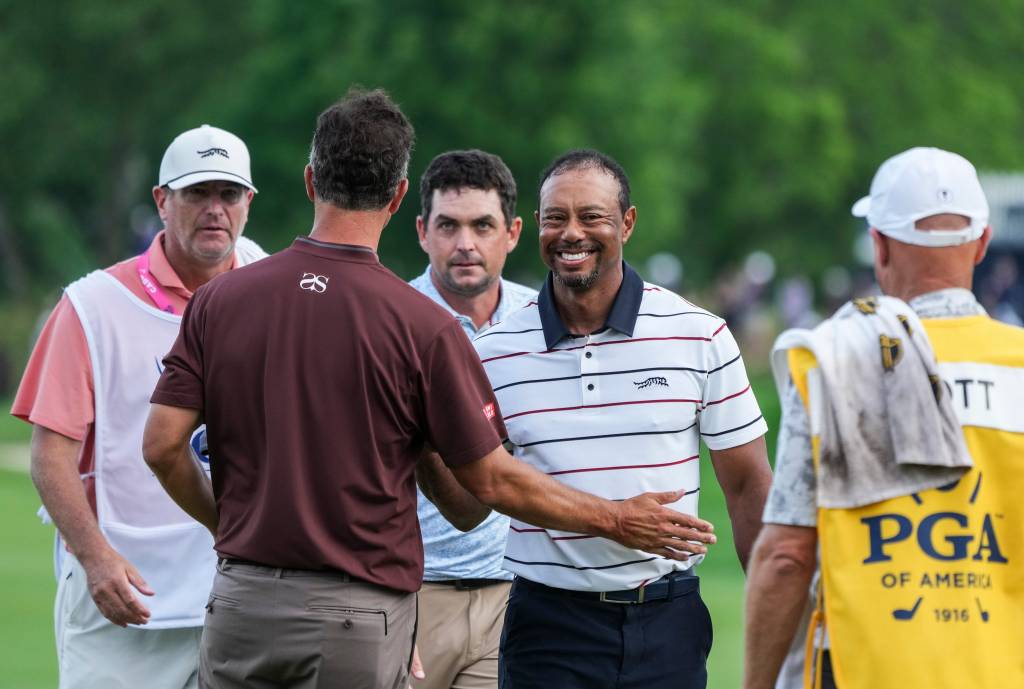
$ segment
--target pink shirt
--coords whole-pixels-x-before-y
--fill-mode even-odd
[[[74,308],[65,294],[60,300],[45,324],[28,362],[11,409],[12,415],[83,443],[79,459],[79,472],[88,476],[94,469],[94,423],[95,413],[92,370],[85,334]],[[163,247],[164,232],[160,231],[147,250],[150,273],[163,290],[177,313],[182,312],[193,293],[184,286],[168,260]],[[138,297],[149,304],[153,302],[143,287],[136,268],[138,257],[133,257],[105,269]],[[91,476],[84,481],[90,501],[95,511],[93,483]]]

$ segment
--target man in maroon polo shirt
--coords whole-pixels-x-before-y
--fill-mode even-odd
[[[383,91],[355,91],[320,115],[304,179],[315,211],[312,233],[273,257],[212,282],[193,297],[157,388],[144,440],[144,457],[175,502],[213,532],[221,559],[209,602],[201,649],[200,684],[207,687],[405,687],[423,565],[416,509],[414,469],[428,447],[438,451],[450,473],[431,455],[421,462],[426,491],[449,510],[478,510],[480,502],[540,526],[602,536],[681,559],[715,541],[709,524],[660,506],[679,498],[676,492],[646,494],[616,503],[573,490],[511,458],[500,445],[505,433],[488,380],[458,321],[381,265],[375,252],[381,233],[408,189],[407,170],[414,134],[410,123]],[[215,431],[208,436],[212,465],[212,485],[187,453],[189,436],[202,417]]]

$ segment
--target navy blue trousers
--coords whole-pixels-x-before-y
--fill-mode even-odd
[[[558,591],[530,587],[517,578],[511,589],[501,640],[499,667],[499,689],[705,689],[707,684],[706,662],[712,643],[712,628],[709,613],[699,594],[699,579],[694,575],[675,583],[684,593],[672,599],[625,605],[575,598]]]

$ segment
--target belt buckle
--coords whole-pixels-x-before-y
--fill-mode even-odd
[[[607,597],[607,593],[617,593],[615,592],[600,592],[599,597],[599,601],[601,602],[624,605],[630,605],[643,603],[645,600],[645,587],[640,587],[637,591],[637,596],[636,600],[623,600]]]

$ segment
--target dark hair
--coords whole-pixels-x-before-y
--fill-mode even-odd
[[[609,156],[594,149],[574,149],[556,158],[541,174],[538,189],[538,195],[545,182],[551,177],[571,171],[595,168],[602,169],[616,179],[619,185],[618,201],[623,215],[630,207],[630,189],[628,177],[620,164]]]
[[[517,190],[514,178],[510,170],[499,156],[476,149],[445,152],[435,157],[431,162],[421,178],[420,187],[421,214],[426,222],[432,210],[433,191],[469,188],[478,189],[485,191],[497,190],[506,225],[510,226],[514,217],[517,198]]]
[[[412,125],[383,89],[368,91],[354,86],[345,97],[319,114],[311,148],[312,182],[317,198],[348,210],[375,210],[385,207],[393,197],[401,181],[407,177],[408,165],[414,141],[414,131]]]

